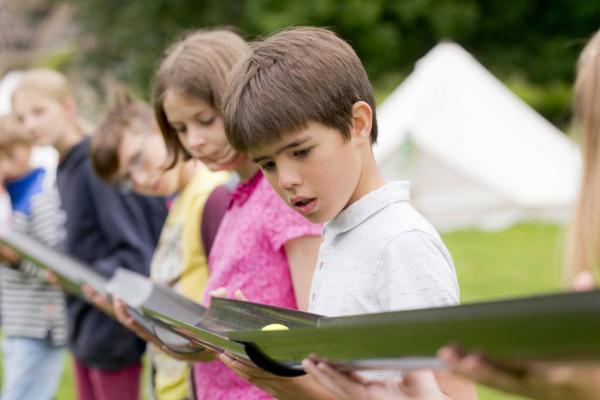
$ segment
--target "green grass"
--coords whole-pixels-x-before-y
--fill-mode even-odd
[[[447,234],[442,237],[453,256],[461,288],[461,296],[463,303],[468,302],[539,293],[557,290],[561,285],[561,275],[563,230],[553,225],[529,224],[522,224],[500,232],[462,231]],[[513,400],[522,398],[508,395],[484,387],[479,387],[480,400]]]
[[[560,285],[563,233],[561,229],[553,225],[529,224],[522,224],[499,232],[459,231],[443,235],[444,240],[453,256],[460,282],[462,302],[468,302],[546,292],[558,289]],[[72,363],[68,356],[65,368],[57,396],[58,400],[74,400],[74,387]],[[479,391],[481,400],[515,400],[520,398],[500,393],[480,386]]]
[[[63,375],[56,394],[56,400],[75,400],[74,383],[74,375],[72,359],[68,354],[65,361],[65,369],[64,367]]]

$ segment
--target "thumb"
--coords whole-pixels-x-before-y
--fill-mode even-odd
[[[226,288],[222,287],[221,287],[214,290],[210,291],[210,295],[213,297],[225,298],[228,297],[228,292]]]
[[[585,270],[587,271],[582,271],[576,274],[574,278],[571,286],[573,290],[578,291],[585,291],[592,290],[595,285],[595,278],[592,272]]]
[[[235,299],[238,300],[244,301],[248,301],[246,297],[244,295],[242,291],[238,289],[235,293]]]

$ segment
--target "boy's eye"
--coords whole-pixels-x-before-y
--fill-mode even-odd
[[[32,111],[34,115],[39,115],[43,114],[45,110],[43,109],[45,108],[39,107],[34,107]]]
[[[274,162],[270,161],[268,162],[266,162],[263,164],[261,166],[262,169],[269,172],[274,170],[276,166]]]
[[[293,156],[300,159],[306,158],[309,154],[311,150],[311,148],[307,148],[305,149],[297,150],[293,152]]]

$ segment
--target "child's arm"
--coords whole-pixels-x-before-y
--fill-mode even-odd
[[[450,399],[463,400],[477,400],[478,397],[475,385],[472,381],[463,378],[453,373],[437,371],[434,374],[436,380],[443,393]]]
[[[534,399],[557,400],[561,399],[580,400],[590,400],[597,399],[600,392],[600,366],[596,364],[565,364],[523,363],[516,369],[507,368],[490,361],[480,354],[472,353],[465,354],[452,347],[447,347],[440,350],[438,354],[453,370],[468,378],[473,379],[485,385],[507,392]]]
[[[9,263],[11,267],[12,267],[16,268],[21,261],[21,257],[11,248],[7,246],[3,245],[0,245],[0,261],[3,261]]]
[[[297,303],[299,309],[305,311],[308,309],[309,295],[312,279],[318,256],[318,250],[321,243],[321,237],[317,236],[304,236],[287,241],[284,246],[290,269],[291,276]]]
[[[126,304],[121,300],[115,297],[112,307],[115,316],[118,321],[144,341],[154,344],[158,348],[166,354],[173,358],[183,361],[203,361],[201,362],[211,361],[217,358],[217,356],[215,352],[209,349],[195,353],[190,354],[174,352],[169,349],[169,347],[160,342],[156,336],[147,330],[140,324],[132,318],[127,309]]]
[[[303,368],[322,385],[338,397],[347,400],[361,400],[365,399],[374,400],[445,400],[449,399],[441,390],[433,374],[429,371],[408,371],[401,377],[374,381],[370,381],[356,373],[344,374],[335,370],[324,362],[308,359],[303,361]]]

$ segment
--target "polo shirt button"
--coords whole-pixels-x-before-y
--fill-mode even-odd
[[[323,265],[323,262],[320,262],[319,267],[319,269],[322,269]]]
[[[316,298],[316,294],[314,292],[311,297],[311,298],[313,302]]]

